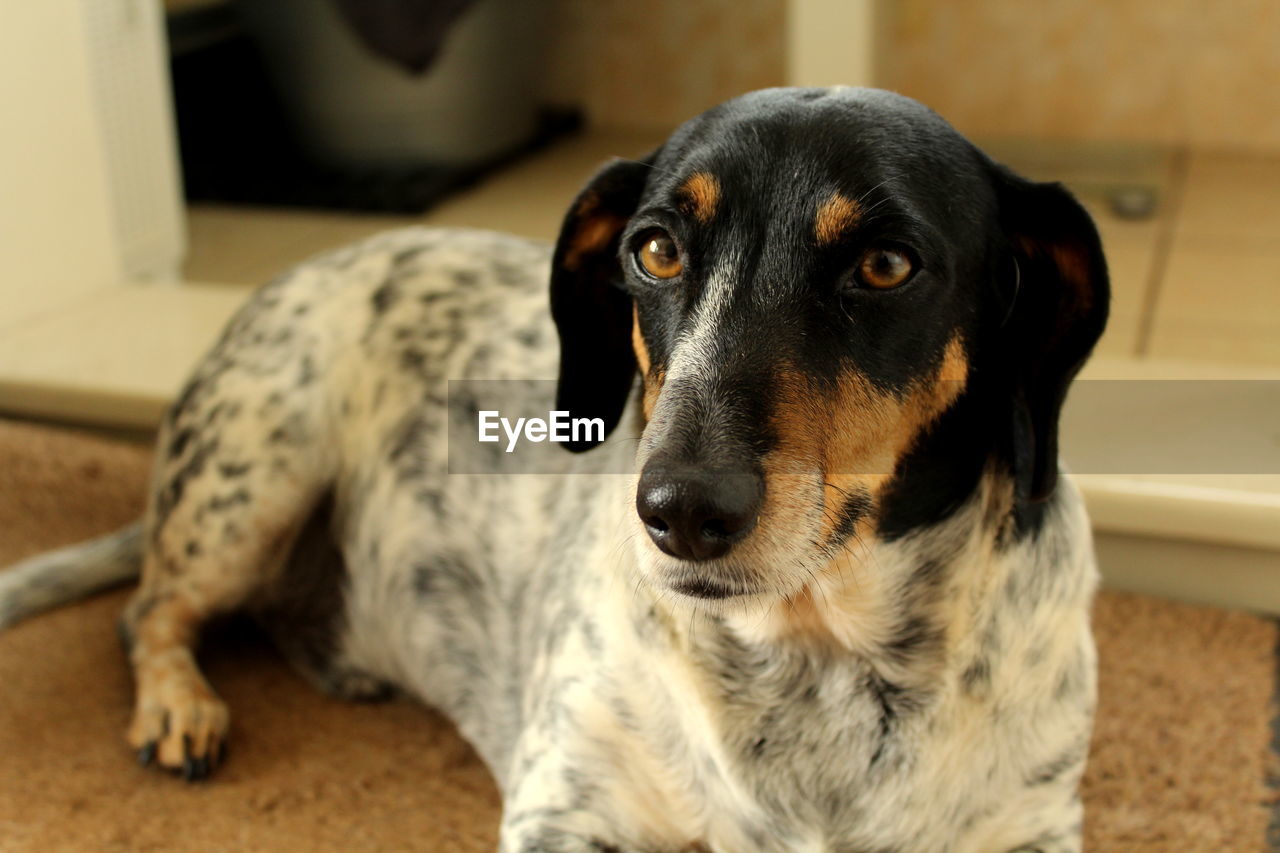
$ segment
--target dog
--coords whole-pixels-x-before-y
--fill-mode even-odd
[[[408,228],[321,256],[263,287],[236,316],[173,404],[161,428],[151,500],[141,523],[105,539],[29,560],[1,576],[3,621],[141,572],[121,625],[138,692],[127,739],[142,761],[199,780],[222,760],[229,712],[199,671],[191,651],[204,622],[235,610],[255,613],[293,664],[325,692],[359,699],[398,689],[445,711],[489,766],[503,793],[502,851],[1079,851],[1080,794],[1097,688],[1088,610],[1097,579],[1089,526],[1078,491],[1058,473],[1057,422],[1066,391],[1105,326],[1110,287],[1100,241],[1089,215],[1060,185],[1029,182],[994,162],[922,104],[881,90],[771,89],[739,96],[689,121],[648,157],[608,163],[571,204],[555,247],[489,232]],[[606,435],[566,442],[572,475],[464,476],[449,473],[447,379],[556,379],[556,409],[601,422]]]

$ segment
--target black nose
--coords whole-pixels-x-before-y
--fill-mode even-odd
[[[641,475],[637,492],[637,511],[654,543],[667,554],[690,561],[702,561],[722,557],[751,530],[757,518],[763,498],[763,480],[759,474],[748,470],[711,469],[693,465],[673,465],[654,462],[646,465]]]

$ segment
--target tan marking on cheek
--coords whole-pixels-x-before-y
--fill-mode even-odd
[[[900,460],[922,433],[964,390],[968,367],[958,335],[949,342],[937,370],[931,376],[915,380],[902,398],[879,390],[864,376],[854,373],[842,380],[831,433],[839,438],[829,457],[828,473],[832,475],[850,473],[876,475],[882,485],[893,475]]]
[[[785,363],[776,370],[768,393],[774,400],[769,426],[777,444],[762,461],[766,484],[757,535],[744,545],[748,550],[775,539],[808,549],[829,547],[849,500],[870,501],[826,569],[817,573],[771,616],[771,631],[803,640],[851,648],[862,642],[858,637],[879,637],[891,627],[893,611],[884,604],[888,591],[879,588],[876,574],[863,566],[863,556],[875,539],[879,499],[892,481],[900,461],[924,431],[963,392],[969,366],[959,337],[949,342],[936,369],[897,395],[880,390],[864,375],[851,371],[833,383],[819,383]]]
[[[767,492],[775,496],[776,508],[793,517],[810,517],[820,512],[820,539],[827,542],[840,520],[840,511],[847,500],[858,495],[876,495],[888,477],[877,468],[872,454],[868,453],[869,437],[879,432],[885,419],[879,401],[860,386],[840,385],[835,396],[794,371],[780,375],[777,390],[778,402],[771,422],[779,444],[764,462],[767,482],[782,485]],[[815,471],[822,478],[820,495],[812,489]]]
[[[913,383],[903,399],[877,389],[863,374],[852,372],[840,379],[833,392],[824,391],[793,370],[780,371],[775,391],[778,400],[772,424],[779,446],[765,461],[766,482],[786,484],[790,472],[792,486],[767,490],[775,504],[812,501],[814,493],[796,488],[795,473],[820,469],[823,480],[820,536],[826,542],[840,521],[840,511],[852,496],[860,494],[871,497],[873,516],[877,499],[892,478],[900,460],[922,433],[962,392],[969,367],[959,337],[950,340],[938,368],[932,376]],[[798,514],[812,508],[799,505],[792,508]],[[771,507],[767,498],[761,521]]]
[[[640,371],[644,375],[648,375],[650,368],[650,360],[648,351],[640,328],[638,316],[638,309],[633,305],[632,345],[636,356]]]
[[[715,176],[705,172],[695,172],[678,188],[684,203],[682,207],[704,225],[714,218],[720,198],[720,184]]]
[[[872,496],[872,510],[856,523],[853,534],[827,566],[787,600],[786,606],[774,609],[769,627],[773,634],[823,647],[833,645],[842,649],[875,649],[897,626],[898,610],[893,604],[893,590],[885,586],[884,577],[864,558],[875,539],[876,502],[893,475],[876,473],[858,473],[862,466],[843,473],[834,465],[852,465],[866,459],[886,458],[895,465],[927,426],[958,397],[964,387],[968,366],[960,339],[951,340],[934,375],[915,384],[904,401],[877,393],[863,379],[848,378],[841,390],[841,399],[827,410],[819,427],[808,432],[826,440],[813,446],[827,452],[822,499],[825,503],[822,521],[822,541],[828,541],[838,508],[855,490],[863,489]],[[995,500],[1000,508],[995,517],[1003,518],[1011,501],[1011,487],[1006,484]],[[869,436],[861,441],[838,432],[841,422],[859,428]],[[941,624],[965,625],[953,612],[941,620]],[[991,499],[988,477],[980,487],[987,500]],[[796,500],[814,500],[812,492]],[[886,429],[876,437],[869,434]]]
[[[817,398],[805,377],[796,370],[784,367],[777,373],[773,393],[776,401],[772,415],[771,425],[777,440],[777,447],[766,461],[766,470],[772,469],[780,473],[795,473],[811,466],[821,459],[820,440],[822,401]]]
[[[770,422],[777,444],[762,462],[766,484],[766,495],[759,522],[761,529],[767,530],[771,524],[781,525],[809,517],[814,513],[813,475],[822,469],[825,416],[825,405],[804,376],[798,370],[785,366],[776,373],[772,393],[776,401]]]
[[[837,240],[857,223],[861,216],[861,207],[857,202],[837,192],[825,200],[818,208],[814,224],[814,234],[819,245],[829,245]]]
[[[941,382],[958,383],[958,387],[951,389],[951,401],[962,391],[967,380],[969,366],[960,336],[956,335],[948,343],[936,379]]]
[[[651,419],[660,393],[665,381],[665,370],[659,370],[651,374],[647,374],[644,381],[643,412],[646,421]]]
[[[851,373],[838,382],[836,393],[826,406],[823,430],[828,437],[823,449],[824,510],[821,534],[823,541],[829,541],[840,519],[839,513],[849,495],[860,493],[871,497],[873,505],[889,479],[896,461],[895,412],[891,396],[878,390],[861,373]]]
[[[642,403],[643,413],[646,421],[651,419],[658,397],[665,379],[665,370],[653,371],[650,356],[640,328],[638,316],[638,309],[633,305],[632,343],[644,385],[644,391]]]
[[[913,437],[930,424],[958,398],[965,388],[968,372],[968,364],[960,337],[956,335],[949,341],[937,370],[932,377],[914,384],[903,406],[907,424],[913,429]]]

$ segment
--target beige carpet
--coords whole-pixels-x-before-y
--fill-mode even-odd
[[[113,628],[124,594],[114,592],[31,620],[0,634],[0,851],[305,851],[354,850],[490,851],[495,847],[499,802],[494,786],[476,757],[439,716],[407,702],[353,706],[311,692],[251,631],[225,631],[208,639],[204,656],[210,679],[232,707],[234,722],[228,763],[211,782],[193,786],[136,766],[121,737],[129,714],[130,682]],[[1262,851],[1272,805],[1264,785],[1275,673],[1276,626],[1250,615],[1104,592],[1094,613],[1101,656],[1101,701],[1086,790],[1088,850],[1121,853],[1163,851]],[[146,447],[0,420],[0,567],[39,550],[105,532],[134,519],[142,503],[150,456]]]

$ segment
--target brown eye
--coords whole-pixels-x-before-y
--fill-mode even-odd
[[[659,279],[670,279],[679,275],[683,269],[678,248],[672,238],[664,231],[656,229],[645,234],[637,254],[638,262],[648,274]]]
[[[877,289],[891,289],[904,283],[912,276],[913,266],[909,257],[902,252],[891,249],[879,248],[867,251],[860,260],[857,271],[857,280],[864,286]]]

